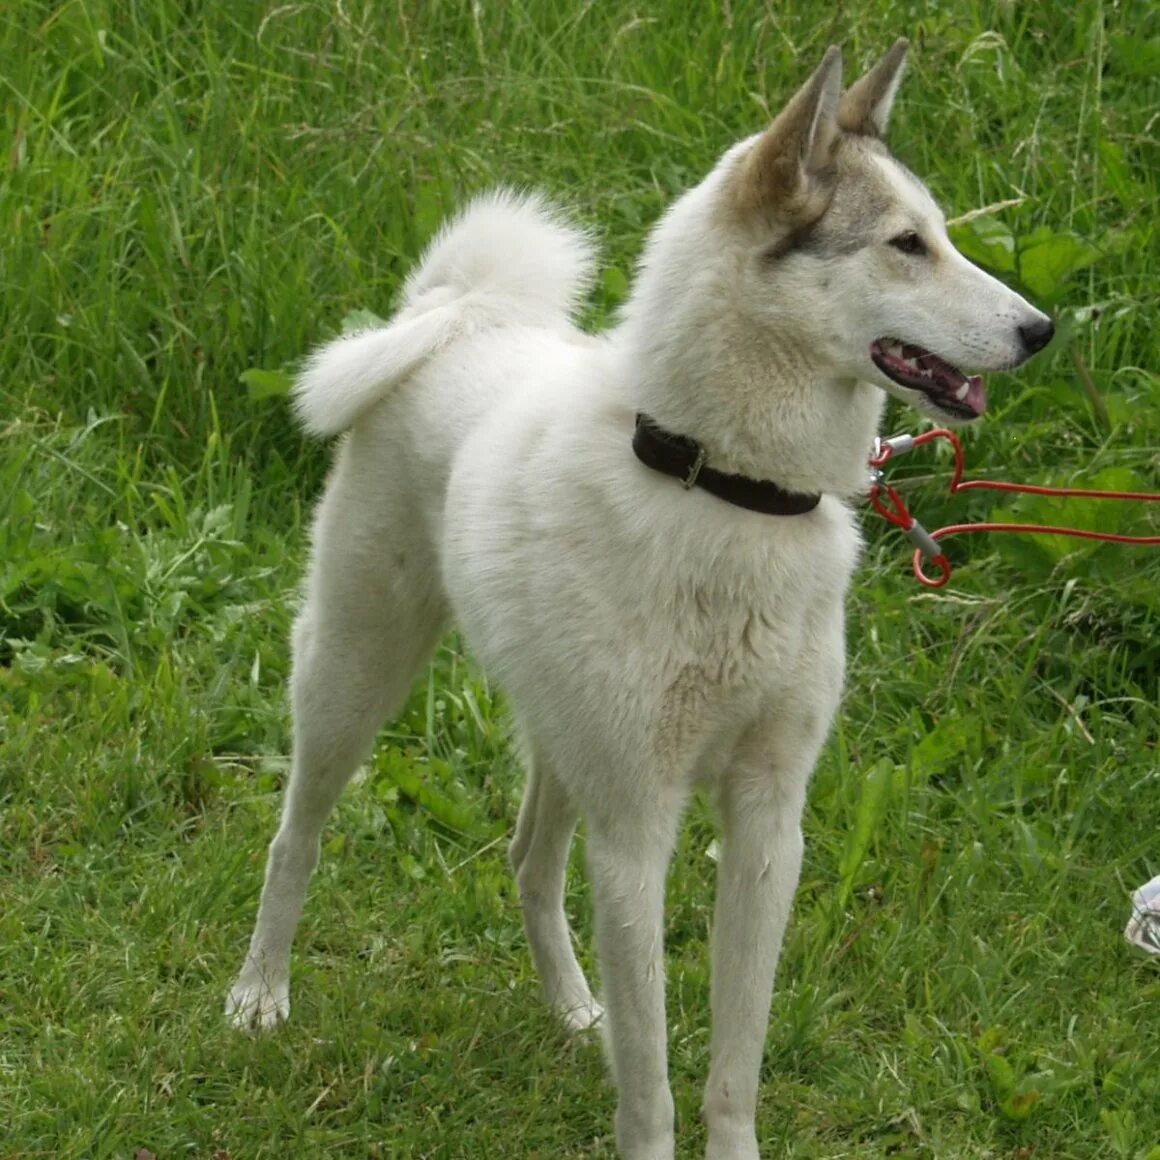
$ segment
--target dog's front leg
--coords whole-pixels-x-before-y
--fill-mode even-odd
[[[668,1083],[663,946],[663,912],[665,879],[679,817],[680,803],[673,802],[666,808],[650,802],[647,815],[632,809],[602,823],[590,817],[587,853],[594,894],[596,930],[606,1010],[605,1023],[611,1064],[617,1086],[616,1141],[623,1160],[672,1160],[674,1153],[673,1103]]]
[[[708,1129],[707,1160],[758,1160],[755,1124],[758,1083],[776,966],[799,875],[803,848],[800,821],[807,781],[817,745],[807,745],[789,762],[752,750],[736,763],[720,787],[719,800],[723,825],[716,906],[712,936],[712,1015],[711,1068],[705,1094],[704,1113]]]

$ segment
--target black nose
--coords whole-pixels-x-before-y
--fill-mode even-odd
[[[1029,355],[1037,352],[1044,348],[1052,339],[1055,329],[1051,319],[1045,316],[1031,324],[1019,327],[1018,331],[1022,341]]]

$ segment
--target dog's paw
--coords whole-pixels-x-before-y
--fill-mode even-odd
[[[266,977],[259,980],[251,980],[242,975],[234,985],[227,997],[225,1009],[226,1017],[236,1029],[246,1032],[253,1032],[271,1029],[288,1018],[290,1008],[288,979],[273,979]]]
[[[582,1001],[570,1004],[556,1003],[556,1010],[567,1031],[571,1033],[582,1033],[595,1029],[604,1017],[604,1008],[590,996]]]

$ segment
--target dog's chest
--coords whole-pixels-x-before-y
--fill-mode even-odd
[[[759,694],[778,691],[827,641],[835,626],[840,630],[842,591],[828,583],[763,585],[760,573],[740,583],[694,583],[675,591],[671,660],[682,668],[696,667],[709,687],[733,693],[751,690]]]
[[[789,705],[830,703],[836,695],[841,673],[843,640],[841,586],[825,581],[790,583],[783,573],[779,583],[761,584],[762,573],[742,578],[736,575],[672,586],[672,620],[655,639],[659,663],[653,734],[657,753],[675,768],[691,757],[709,777],[715,754],[726,756],[740,734],[752,723]]]

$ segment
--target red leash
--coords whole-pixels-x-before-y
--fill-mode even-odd
[[[965,458],[960,440],[951,430],[934,429],[915,436],[905,435],[878,441],[870,463],[874,475],[869,499],[877,512],[907,535],[916,546],[912,564],[915,577],[928,588],[942,588],[952,576],[951,564],[938,546],[938,541],[949,535],[984,532],[1014,532],[1056,535],[1134,545],[1160,545],[1160,536],[1129,536],[1045,525],[1005,523],[954,524],[929,532],[912,516],[902,497],[882,476],[881,468],[893,458],[938,439],[945,439],[954,447],[955,465],[949,490],[953,494],[969,490],[988,490],[1058,497],[1130,500],[1160,503],[1160,493],[1109,491],[1072,488],[1056,488],[983,480],[964,480]],[[940,576],[927,576],[922,567],[924,556],[938,568]],[[885,506],[883,494],[890,500],[891,507]]]

